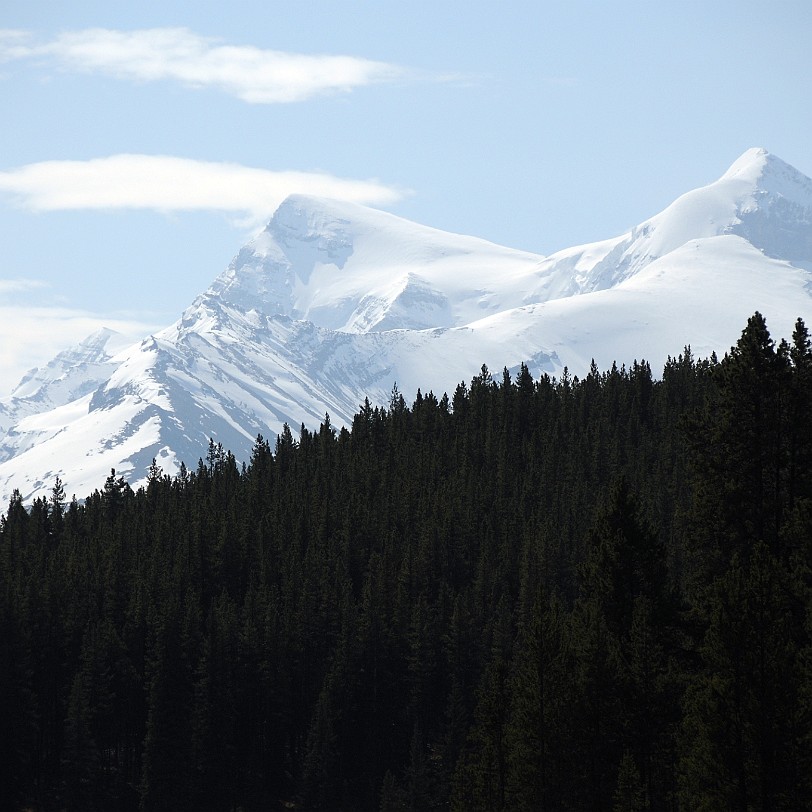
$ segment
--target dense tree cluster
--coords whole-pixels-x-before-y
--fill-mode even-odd
[[[68,502],[58,479],[51,497],[25,508],[15,493],[0,526],[0,804],[5,809],[257,810],[270,808],[395,810],[812,809],[812,345],[800,320],[790,343],[774,343],[758,313],[724,359],[695,360],[688,348],[654,379],[646,363],[575,378],[481,373],[449,397],[418,393],[410,407],[396,388],[386,409],[362,405],[350,429],[283,430],[273,447],[260,437],[246,466],[213,442],[195,470],[168,477],[154,464],[147,485],[135,492],[115,473],[83,503]]]

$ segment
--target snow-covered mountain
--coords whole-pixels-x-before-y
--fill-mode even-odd
[[[45,411],[76,399],[93,390],[105,380],[114,369],[112,355],[129,344],[120,334],[106,328],[93,333],[78,344],[59,353],[45,367],[33,369],[27,373],[14,389],[10,397],[0,402],[0,432],[5,432],[22,418],[28,415]],[[0,461],[4,458],[0,448]]]
[[[484,362],[495,371],[527,363],[533,374],[585,373],[594,358],[600,368],[646,358],[657,375],[667,357],[690,345],[697,356],[726,352],[756,308],[764,313],[774,336],[789,336],[798,315],[812,325],[812,181],[767,151],[753,148],[740,157],[718,181],[683,195],[664,211],[615,239],[569,249],[544,257],[433,229],[358,205],[297,196],[285,200],[264,231],[242,249],[226,271],[168,328],[118,352],[112,333],[96,334],[27,376],[0,406],[0,495],[4,500],[17,487],[26,499],[48,494],[58,474],[69,492],[82,498],[100,485],[113,467],[134,485],[142,481],[153,457],[170,474],[183,462],[194,468],[211,438],[246,460],[258,433],[272,440],[283,424],[316,426],[328,412],[334,425],[349,421],[365,398],[385,404],[394,384],[410,399],[419,387],[439,394],[474,376]]]

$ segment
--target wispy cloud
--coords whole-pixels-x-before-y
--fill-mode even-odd
[[[86,161],[49,161],[34,163],[0,173],[0,191],[10,194],[18,206],[36,211],[111,209],[151,209],[165,212],[200,210],[222,211],[236,216],[246,224],[260,223],[271,215],[285,197],[293,193],[335,198],[373,205],[386,205],[403,197],[405,192],[372,180],[343,179],[324,173],[268,170],[229,163],[206,162],[171,156],[154,156],[139,154],[120,154]]]
[[[25,31],[9,29],[0,29],[0,63],[28,57],[32,55],[32,49],[30,43],[30,35]]]
[[[193,88],[213,87],[250,103],[265,104],[301,101],[320,94],[344,92],[367,85],[400,80],[412,73],[406,69],[393,64],[345,55],[310,55],[263,49],[252,46],[223,44],[216,39],[200,36],[185,28],[160,28],[129,31],[95,28],[62,33],[50,42],[37,43],[25,32],[0,29],[0,62],[28,58],[52,60],[63,69],[104,73],[125,79],[145,82],[171,79]]]
[[[46,283],[40,280],[18,279],[0,279],[0,296],[7,296],[20,293],[29,293],[47,287]]]

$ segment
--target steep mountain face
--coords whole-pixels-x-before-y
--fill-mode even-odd
[[[113,467],[134,485],[142,481],[153,458],[170,474],[183,462],[194,468],[211,438],[246,460],[258,433],[272,440],[283,424],[316,426],[328,412],[334,426],[349,421],[365,398],[386,405],[394,383],[410,399],[419,387],[440,394],[471,378],[485,362],[495,372],[527,363],[533,374],[585,373],[593,358],[601,368],[646,358],[657,375],[664,361],[690,344],[696,356],[726,352],[756,308],[765,314],[774,336],[788,336],[798,315],[812,324],[812,181],[765,150],[749,150],[716,182],[683,195],[668,208],[622,236],[543,257],[436,230],[357,205],[296,196],[286,199],[264,231],[240,252],[226,271],[168,328],[114,355],[115,335],[100,333],[29,374],[0,406],[0,493],[5,501],[15,487],[28,499],[49,493],[56,475],[80,498],[100,486]]]

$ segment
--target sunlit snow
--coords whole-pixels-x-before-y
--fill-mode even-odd
[[[471,379],[485,362],[496,377],[526,362],[533,375],[585,374],[594,358],[600,369],[646,359],[657,376],[668,356],[677,356],[689,343],[696,357],[729,350],[755,309],[764,314],[774,337],[789,336],[798,315],[812,325],[812,182],[776,157],[756,148],[743,154],[719,180],[682,196],[662,212],[616,238],[543,257],[444,232],[354,204],[297,196],[286,199],[266,228],[190,306],[174,325],[118,353],[113,334],[99,333],[28,376],[0,406],[0,494],[5,501],[16,487],[26,500],[49,494],[57,474],[80,499],[101,486],[113,467],[135,486],[143,482],[153,456],[169,475],[183,462],[193,469],[212,438],[246,461],[257,433],[272,441],[286,421],[295,433],[302,423],[314,429],[328,412],[335,427],[348,422],[364,399],[386,406],[394,383],[409,401],[419,388],[440,395]]]

